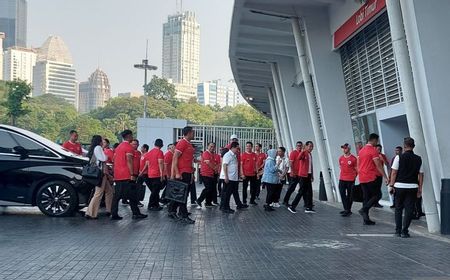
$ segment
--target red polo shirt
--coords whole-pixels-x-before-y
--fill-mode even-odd
[[[384,169],[384,165],[388,165],[389,163],[389,162],[385,154],[381,153],[379,153],[379,157],[381,161],[383,169]],[[379,173],[377,168],[377,176],[381,177],[382,176],[383,176],[380,172]]]
[[[289,161],[292,161],[291,170],[290,176],[294,177],[295,175],[296,177],[299,169],[299,158],[300,152],[297,150],[293,150],[289,155]]]
[[[241,156],[241,161],[243,173],[244,176],[256,176],[257,156],[254,152],[248,153],[249,152],[244,152]]]
[[[185,173],[193,173],[193,166],[194,148],[190,142],[184,138],[178,142],[176,146],[176,150],[181,153],[181,154],[178,159],[178,170],[180,174]]]
[[[216,172],[216,174],[220,174],[221,170],[221,158],[220,154],[215,153],[214,155],[216,163],[219,166]]]
[[[267,156],[265,153],[263,153],[259,152],[261,153],[255,153],[257,157],[257,161],[256,163],[258,171],[264,168],[264,161],[266,160]]]
[[[208,166],[207,162],[215,166],[217,165],[216,159],[214,154],[213,154],[208,151],[206,151],[202,153],[201,160],[201,175],[207,177],[214,177],[215,172],[216,171],[209,166]]]
[[[140,168],[141,152],[137,150],[134,150],[133,155],[133,175],[138,175],[139,173]]]
[[[76,142],[77,143],[72,143],[71,141],[67,141],[63,143],[62,147],[63,147],[68,150],[75,154],[82,155],[82,148],[80,143]]]
[[[145,157],[145,162],[148,162],[148,178],[157,178],[161,177],[158,160],[164,160],[164,154],[159,148],[155,147],[147,153],[145,154],[144,159]]]
[[[340,177],[339,179],[343,181],[351,181],[349,182],[355,181],[355,179],[357,175],[357,159],[354,155],[350,155],[347,157],[343,154],[339,159],[340,173]]]
[[[377,150],[374,146],[368,144],[360,150],[358,155],[359,159],[359,171],[358,169],[359,179],[360,183],[367,183],[375,181],[375,180],[379,173],[377,169],[375,164],[374,159],[379,158],[379,154]]]
[[[309,172],[310,160],[312,160],[312,158],[311,154],[307,151],[302,151],[299,155],[299,163],[298,176],[303,177],[308,177],[309,174],[312,174],[313,170],[312,165],[311,163],[311,172]]]
[[[166,176],[169,177],[171,176],[171,172],[173,157],[173,153],[169,150],[165,153],[164,158],[164,165],[168,167],[164,169],[164,171]]]
[[[109,148],[105,148],[104,151],[105,155],[107,156],[107,160],[106,163],[112,164],[113,162],[114,152],[113,150]]]
[[[143,172],[143,174],[147,174],[147,167],[144,173],[143,171],[144,171],[145,162],[146,164],[145,156],[148,152],[144,154],[141,154],[140,161],[139,173]]]
[[[129,180],[130,180],[131,176],[128,166],[127,161],[127,155],[134,155],[134,149],[131,145],[130,143],[125,141],[120,144],[119,145],[115,150],[114,159],[114,180],[118,181]]]

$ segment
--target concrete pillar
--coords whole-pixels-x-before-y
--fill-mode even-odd
[[[279,116],[275,108],[274,100],[273,91],[270,87],[268,90],[268,94],[271,112],[272,119],[276,136],[277,144],[278,146],[282,146],[281,135],[280,127],[278,117]]]
[[[400,0],[387,0],[386,3],[390,26],[393,49],[397,64],[403,95],[405,108],[410,135],[416,140],[416,147],[415,152],[422,157],[425,174],[424,179],[423,200],[428,228],[429,232],[438,232],[440,229],[440,225],[435,196],[432,180],[430,175],[429,161],[423,131],[416,95],[413,76],[407,43],[400,3]]]
[[[310,115],[312,125],[315,137],[315,143],[318,153],[326,191],[328,201],[334,202],[335,199],[331,183],[331,178],[328,171],[329,167],[328,163],[326,150],[323,141],[324,137],[320,126],[320,122],[316,107],[316,99],[306,56],[306,45],[304,36],[301,33],[300,23],[298,18],[292,18],[291,21],[296,44],[299,62],[301,69],[304,87],[305,87],[306,94]]]
[[[282,90],[281,83],[275,63],[271,63],[271,69],[273,77],[275,88],[275,98],[279,115],[280,123],[282,127],[284,138],[283,145],[287,147],[292,147],[291,139],[292,139],[290,132],[291,128],[289,124],[289,121],[284,100],[284,95]]]

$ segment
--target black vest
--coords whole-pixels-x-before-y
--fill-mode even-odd
[[[401,183],[418,184],[418,177],[420,169],[422,164],[422,160],[420,156],[415,155],[413,151],[406,151],[399,156],[399,167],[397,173],[396,182]]]

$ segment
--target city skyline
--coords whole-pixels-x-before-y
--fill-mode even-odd
[[[167,16],[176,13],[175,1],[155,1],[149,2],[140,0],[124,7],[117,1],[109,1],[101,0],[89,4],[89,9],[85,9],[87,1],[64,1],[64,4],[48,0],[28,0],[28,46],[36,47],[52,33],[63,38],[71,51],[73,56],[74,66],[77,70],[77,79],[81,80],[92,73],[92,69],[100,67],[107,73],[110,78],[113,98],[119,92],[142,91],[142,73],[132,67],[145,56],[145,40],[149,38],[149,62],[159,68],[154,74],[161,76],[162,60],[162,25],[167,20]],[[200,80],[228,79],[232,78],[228,57],[228,45],[229,23],[232,10],[232,1],[209,0],[208,6],[192,0],[183,2],[184,11],[194,11],[202,28],[201,39]],[[125,22],[115,20],[122,14],[137,14]],[[99,14],[95,12],[107,6],[111,13]],[[219,16],[211,12],[211,7],[222,10]],[[76,15],[82,11],[84,15],[83,21],[76,20]],[[137,16],[144,11],[149,11],[147,17]],[[90,30],[87,34],[80,30]],[[56,14],[49,11],[59,11]],[[139,20],[146,17],[146,21]]]

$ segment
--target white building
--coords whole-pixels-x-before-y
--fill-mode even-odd
[[[123,93],[118,93],[117,97],[127,97],[125,98],[138,97],[143,96],[143,93],[141,92],[121,92]]]
[[[425,175],[423,198],[429,231],[438,231],[441,217],[439,211],[441,190],[450,191],[450,127],[448,123],[450,98],[449,90],[450,40],[448,35],[450,0],[427,1],[419,0],[369,0],[365,1],[345,0],[311,0],[307,1],[287,0],[268,1],[264,0],[236,0],[232,22],[229,53],[232,70],[239,89],[254,108],[272,117],[280,145],[293,149],[296,141],[314,140],[316,170],[324,171],[324,181],[328,199],[340,199],[337,189],[339,173],[338,158],[341,154],[340,146],[344,143],[366,142],[369,133],[378,133],[388,159],[393,156],[394,147],[402,144],[403,138],[410,135],[416,140],[416,153],[423,156]],[[383,188],[383,200],[389,200],[385,188]]]
[[[3,41],[4,43],[5,34],[2,32],[0,32],[0,80],[3,80]]]
[[[79,83],[79,87],[78,110],[81,113],[87,113],[97,108],[102,107],[106,105],[106,101],[110,99],[111,95],[111,89],[109,81],[107,75],[101,69],[96,69],[96,71],[89,77],[88,81]]]
[[[229,106],[233,107],[237,105],[242,104],[247,105],[246,100],[242,96],[233,80],[231,80],[224,84],[221,80],[212,80],[214,81],[203,82],[198,84],[197,91],[197,100],[200,104],[205,105],[209,105],[213,106],[217,105],[221,107]]]
[[[56,36],[50,36],[45,42],[42,47],[38,49],[37,61],[33,73],[33,97],[45,94],[53,94],[62,98],[77,107],[77,97],[78,91],[77,87],[76,72],[74,68],[71,55],[66,45],[60,37]]]
[[[163,77],[171,81],[175,85],[177,93],[177,98],[181,100],[187,101],[191,98],[196,98],[197,85],[199,81],[200,61],[200,26],[197,21],[194,13],[186,11],[178,14],[169,16],[167,21],[163,26],[162,73]]]
[[[202,82],[198,84],[197,89],[197,100],[199,104],[204,105],[208,105],[215,106],[217,103],[217,83],[214,81],[210,81],[206,82]]]
[[[9,81],[17,79],[23,80],[29,83],[33,83],[33,67],[35,66],[36,62],[37,55],[35,50],[21,47],[9,47],[3,54],[3,79]]]

